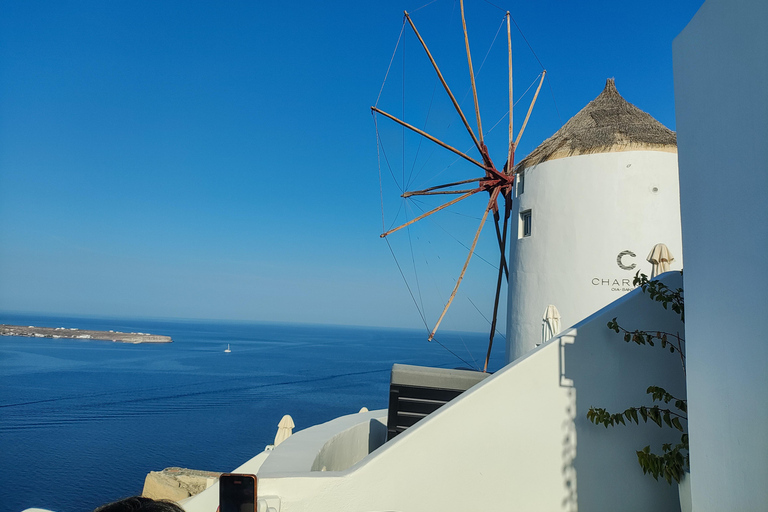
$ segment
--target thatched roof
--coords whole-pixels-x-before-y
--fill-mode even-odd
[[[636,150],[650,150],[676,152],[676,134],[649,115],[628,102],[618,93],[613,79],[608,79],[602,93],[573,117],[559,130],[552,136],[541,144],[516,166],[516,172],[549,160],[578,155]]]

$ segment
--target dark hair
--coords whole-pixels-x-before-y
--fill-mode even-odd
[[[136,496],[127,498],[98,507],[94,512],[184,512],[182,508],[174,502],[163,500],[155,500],[140,496]]]

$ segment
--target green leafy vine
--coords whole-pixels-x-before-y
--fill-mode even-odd
[[[591,407],[587,413],[588,420],[597,425],[602,424],[605,428],[632,423],[638,424],[652,422],[662,428],[666,427],[675,429],[682,433],[680,442],[674,445],[667,443],[662,445],[662,452],[658,454],[651,451],[650,445],[636,452],[639,464],[645,474],[650,474],[655,480],[662,476],[670,485],[673,479],[679,483],[684,474],[690,467],[689,449],[687,429],[683,422],[687,423],[687,399],[675,397],[659,386],[649,386],[646,391],[655,405],[648,406],[630,407],[619,413],[612,413],[603,408]],[[638,330],[630,331],[622,327],[614,317],[607,325],[609,329],[623,335],[624,341],[654,347],[658,341],[662,349],[669,349],[670,353],[679,355],[684,375],[686,366],[684,346],[685,341],[679,334],[650,330]],[[651,299],[661,303],[665,309],[671,308],[674,312],[678,313],[684,323],[684,299],[682,287],[675,290],[658,281],[649,280],[646,275],[638,273],[634,279],[633,284],[640,287]],[[671,404],[673,408],[663,406],[658,404]]]

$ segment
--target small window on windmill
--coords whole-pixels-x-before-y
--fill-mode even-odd
[[[520,213],[520,237],[527,237],[531,236],[532,224],[532,213],[531,209]]]
[[[516,179],[517,186],[516,191],[518,197],[524,193],[525,185],[525,171],[520,171],[517,176],[517,181]]]

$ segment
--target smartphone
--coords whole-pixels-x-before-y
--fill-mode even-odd
[[[247,474],[233,474],[225,473],[220,476],[219,483],[219,512],[255,512],[256,486],[256,476]]]

